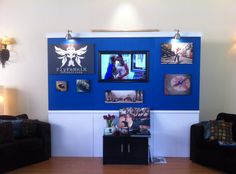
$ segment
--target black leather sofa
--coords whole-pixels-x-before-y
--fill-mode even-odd
[[[201,122],[191,126],[190,141],[190,158],[193,162],[218,169],[224,171],[222,172],[231,173],[236,173],[236,145],[219,145],[218,141],[216,140],[212,140],[210,141],[206,139],[204,139],[204,126],[202,122]],[[235,114],[223,113],[219,113],[216,118],[216,120],[223,120],[226,122],[232,122],[233,141],[235,141],[236,143],[236,116]]]
[[[0,173],[4,173],[24,166],[42,161],[47,160],[51,157],[51,141],[50,124],[48,123],[36,120],[30,120],[26,114],[23,114],[18,116],[12,116],[0,115]]]

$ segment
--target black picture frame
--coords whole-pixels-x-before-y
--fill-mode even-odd
[[[149,63],[148,65],[149,59],[149,51],[144,50],[138,51],[132,51],[134,50],[128,51],[117,51],[113,50],[111,51],[99,51],[98,56],[98,81],[101,82],[146,82],[148,81]],[[115,64],[117,65],[119,61],[119,55],[121,55],[122,56],[124,61],[127,66],[129,73],[126,77],[127,78],[120,78],[116,73],[118,72],[112,73],[112,75],[108,77],[106,73],[108,73],[108,66],[111,65],[110,61],[115,59]],[[117,66],[113,69],[117,70]],[[114,55],[113,59],[110,58]]]

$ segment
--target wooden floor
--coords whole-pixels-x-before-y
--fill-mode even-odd
[[[191,162],[188,158],[167,158],[167,164],[161,164],[139,165],[102,165],[102,158],[83,158],[61,157],[54,157],[47,161],[35,164],[9,172],[8,174],[223,174],[221,172],[201,166]]]

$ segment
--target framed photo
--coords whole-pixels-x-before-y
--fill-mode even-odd
[[[94,72],[94,45],[92,44],[49,44],[48,47],[48,58],[49,56],[48,62],[49,66],[48,70],[48,74],[93,74]]]
[[[123,128],[127,126],[129,127],[129,131],[137,131],[137,133],[142,133],[147,135],[149,134],[150,124],[150,108],[144,107],[126,107],[128,108],[123,108],[119,109],[119,117],[117,127],[122,129]],[[125,125],[126,124],[128,125]]]
[[[193,43],[183,42],[176,42],[171,43],[162,43],[161,46],[161,64],[192,64],[193,62]]]
[[[77,79],[79,80],[76,80],[76,91],[81,93],[82,92],[89,92],[90,90],[90,80],[81,79]]]
[[[148,79],[148,52],[146,51],[100,51],[99,54],[99,59],[98,66],[99,64],[98,73],[98,80],[101,82],[146,82]]]
[[[166,74],[164,77],[164,91],[165,95],[189,95],[191,92],[191,76],[188,74]]]
[[[67,91],[67,81],[56,81],[56,87],[57,91],[63,92]]]
[[[143,91],[141,90],[106,90],[105,93],[105,103],[143,103]]]

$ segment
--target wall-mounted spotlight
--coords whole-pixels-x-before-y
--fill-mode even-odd
[[[72,39],[72,35],[70,34],[72,34],[72,30],[68,30],[66,35],[65,38],[67,40],[71,40]]]
[[[7,45],[13,44],[14,43],[13,39],[6,36],[2,38],[0,44],[1,44],[0,53],[0,63],[1,63],[3,68],[5,67],[5,63],[9,60],[10,56],[10,53],[8,49],[7,50]]]
[[[174,36],[174,39],[180,39],[181,36],[179,32],[181,31],[178,29],[173,30],[176,32]]]

